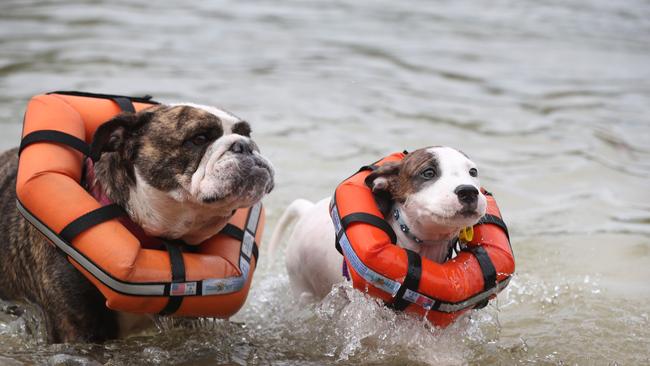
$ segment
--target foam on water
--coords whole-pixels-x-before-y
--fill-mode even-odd
[[[204,319],[193,321],[159,319],[157,331],[102,345],[45,345],[26,329],[25,323],[39,324],[32,309],[23,309],[15,315],[4,315],[0,322],[0,332],[4,354],[25,362],[44,362],[55,365],[93,365],[98,363],[110,365],[141,364],[153,365],[170,364],[264,364],[274,362],[281,364],[398,364],[459,365],[479,363],[507,363],[520,361],[558,363],[564,361],[581,362],[589,359],[570,347],[558,346],[554,338],[574,337],[569,344],[584,341],[594,344],[594,339],[603,338],[591,355],[614,363],[622,352],[605,340],[611,337],[620,337],[639,342],[636,355],[627,355],[626,360],[645,361],[643,340],[650,339],[650,312],[632,313],[600,299],[602,289],[597,278],[589,276],[565,280],[563,284],[530,275],[516,275],[506,290],[485,309],[471,312],[446,329],[437,329],[421,319],[394,312],[346,283],[337,284],[326,298],[315,304],[303,304],[290,293],[286,276],[266,272],[254,288],[246,308],[231,321]],[[611,306],[612,316],[606,319],[594,319],[589,313]],[[511,323],[527,327],[525,332],[512,328]]]

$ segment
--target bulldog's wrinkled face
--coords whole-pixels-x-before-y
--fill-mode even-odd
[[[149,235],[183,239],[191,244],[199,243],[213,235],[223,227],[236,209],[252,206],[273,188],[274,171],[269,161],[261,155],[258,147],[251,138],[251,128],[248,123],[229,113],[217,108],[190,104],[176,105],[158,105],[135,114],[124,113],[102,125],[96,132],[92,145],[93,155],[102,157],[95,165],[96,176],[110,198],[127,209],[136,223],[140,224]]]
[[[417,150],[409,154],[401,162],[385,164],[367,177],[366,182],[379,197],[389,197],[392,202],[398,204],[401,212],[413,226],[417,227],[424,238],[435,233],[443,233],[456,234],[460,228],[474,225],[486,212],[486,198],[481,192],[476,164],[463,153],[448,147],[430,147]]]

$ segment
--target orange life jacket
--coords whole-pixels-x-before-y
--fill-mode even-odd
[[[261,204],[237,211],[224,230],[199,245],[191,252],[182,252],[178,246],[167,244],[165,249],[153,249],[146,243],[142,243],[117,220],[126,213],[117,205],[101,205],[80,185],[84,158],[90,155],[89,145],[97,127],[122,111],[134,112],[159,104],[148,97],[139,98],[72,92],[55,92],[33,97],[29,103],[25,115],[16,189],[18,209],[45,237],[66,255],[71,263],[96,286],[105,297],[107,307],[115,310],[136,313],[152,313],[227,318],[237,312],[245,302],[253,275],[264,224],[264,211]]]
[[[501,217],[500,212],[492,195],[483,190],[487,200],[487,213],[473,228],[473,238],[467,242],[457,256],[442,264],[421,257],[413,251],[396,246],[396,235],[379,210],[370,189],[364,181],[371,171],[388,162],[400,161],[405,157],[405,153],[394,153],[369,166],[364,168],[341,183],[336,190],[329,209],[335,227],[337,248],[342,253],[354,287],[382,300],[395,309],[426,316],[435,326],[446,326],[469,309],[485,306],[488,300],[506,287],[514,271],[514,260],[506,226]]]

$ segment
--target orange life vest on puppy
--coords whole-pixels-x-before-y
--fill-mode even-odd
[[[178,246],[167,244],[165,249],[151,249],[151,245],[141,242],[116,219],[126,214],[118,205],[101,206],[80,184],[84,157],[90,155],[88,146],[96,129],[103,123],[122,111],[135,112],[157,104],[148,97],[138,98],[71,92],[55,92],[33,97],[29,103],[25,116],[17,182],[18,210],[30,222],[67,256],[70,262],[93,283],[106,298],[106,306],[114,310],[138,313],[153,313],[226,318],[237,312],[245,302],[257,260],[258,248],[264,225],[264,212],[261,204],[237,211],[224,230],[199,245],[191,252],[182,252]]]
[[[354,287],[384,301],[393,308],[426,316],[435,326],[446,326],[469,309],[484,306],[490,298],[506,287],[514,271],[514,259],[509,240],[507,229],[494,199],[489,193],[483,191],[487,199],[487,213],[473,228],[473,236],[464,246],[457,256],[442,264],[431,261],[410,250],[396,246],[396,236],[391,227],[384,219],[378,208],[371,191],[364,181],[373,169],[385,163],[402,160],[406,154],[395,153],[360,171],[344,181],[338,186],[331,204],[330,211],[335,228],[337,249],[343,253]]]

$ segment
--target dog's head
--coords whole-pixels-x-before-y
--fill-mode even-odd
[[[253,205],[272,189],[274,172],[270,162],[260,154],[258,147],[251,138],[251,129],[248,123],[225,111],[212,107],[188,105],[158,105],[137,113],[122,113],[99,127],[95,134],[91,148],[93,156],[100,158],[95,165],[96,176],[110,198],[127,209],[136,223],[140,224],[148,234],[172,238],[182,238],[192,243],[200,242],[222,227],[236,209]]]
[[[460,228],[473,225],[486,213],[486,198],[481,192],[476,164],[463,153],[450,147],[430,147],[417,150],[409,154],[401,161],[384,164],[366,178],[366,184],[371,187],[382,212],[386,215],[394,203],[398,203],[403,214],[407,216],[411,223],[416,223],[422,230],[434,232],[456,232]]]

